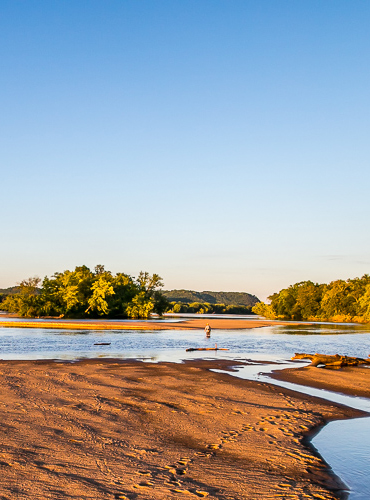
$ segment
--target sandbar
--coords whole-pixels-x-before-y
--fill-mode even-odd
[[[87,320],[82,321],[78,320],[44,319],[41,321],[14,320],[9,317],[9,321],[0,321],[0,327],[33,328],[83,329],[114,330],[196,330],[203,329],[207,323],[207,320],[203,318],[185,319],[180,319],[176,322],[136,320],[125,321]],[[287,323],[269,320],[253,319],[230,319],[216,318],[208,321],[213,329],[223,329],[227,330],[236,329],[247,329],[275,325],[282,325]]]
[[[0,361],[0,499],[7,499],[159,499],[204,498],[224,500],[299,499],[312,498],[328,500],[343,498],[343,484],[309,445],[309,438],[330,420],[364,416],[363,412],[261,382],[244,380],[234,377],[226,360],[194,360],[181,363],[146,363],[133,360],[96,359],[73,362],[34,361]]]
[[[360,366],[355,366],[343,367],[338,369],[330,368],[307,366],[300,368],[293,368],[273,372],[269,376],[276,379],[302,385],[341,393],[354,396],[370,398],[370,368],[360,364]]]

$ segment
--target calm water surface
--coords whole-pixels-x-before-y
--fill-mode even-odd
[[[370,352],[370,326],[320,324],[320,325],[274,326],[244,330],[213,330],[211,339],[206,339],[202,331],[150,330],[150,322],[146,331],[118,330],[63,330],[43,328],[0,328],[0,359],[75,359],[99,357],[138,358],[149,358],[155,361],[177,361],[197,357],[204,358],[204,352],[186,354],[185,349],[189,347],[210,347],[217,343],[219,347],[229,348],[229,351],[217,351],[217,357],[232,359],[262,356],[262,360],[289,360],[295,352],[322,352],[328,354],[338,353],[347,355],[366,357]],[[94,346],[99,342],[109,342],[110,346]],[[40,326],[43,320],[39,320]]]
[[[321,353],[366,357],[370,354],[370,329],[368,325],[364,326],[343,324],[306,324],[283,326],[275,325],[247,330],[213,330],[211,339],[206,339],[202,331],[150,331],[150,321],[147,331],[115,330],[96,331],[44,329],[40,320],[40,328],[2,328],[0,319],[0,359],[9,360],[51,359],[70,360],[93,358],[133,358],[151,362],[167,361],[180,362],[187,359],[209,358],[279,362],[281,368],[303,365],[289,360],[296,352]],[[326,426],[313,440],[314,445],[336,473],[350,488],[349,500],[364,500],[369,498],[368,487],[368,479],[370,475],[370,462],[367,457],[370,446],[370,417],[345,421],[333,422]],[[301,387],[291,384],[291,388],[370,411],[370,401],[362,398],[353,398],[323,391]],[[257,364],[240,369],[237,375],[244,378],[257,378],[281,385],[285,384],[264,377],[261,373],[277,368],[276,364],[262,366]],[[191,347],[214,347],[214,343],[230,350],[207,353],[201,351],[187,353],[185,349]],[[100,342],[110,342],[109,346],[95,346]],[[169,318],[166,322],[178,320]]]

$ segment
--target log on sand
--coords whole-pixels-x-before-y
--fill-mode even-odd
[[[342,356],[338,354],[332,355],[327,355],[315,353],[315,354],[300,353],[296,353],[291,359],[293,360],[300,359],[310,359],[312,363],[308,366],[314,366],[316,367],[320,365],[341,367],[342,366],[355,366],[359,365],[364,364],[370,365],[370,358],[367,359],[354,357]]]

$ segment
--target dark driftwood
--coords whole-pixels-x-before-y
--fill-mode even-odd
[[[338,354],[332,355],[327,355],[315,353],[316,354],[299,353],[295,353],[295,356],[291,358],[292,360],[299,359],[310,359],[312,363],[308,366],[316,366],[320,365],[331,366],[356,366],[361,364],[365,364],[370,365],[370,358],[367,359],[354,357],[342,356]]]
[[[109,345],[112,343],[108,343],[103,342],[99,343],[94,343],[94,345],[105,346],[105,345]]]
[[[225,350],[229,350],[226,348],[219,348],[218,349],[217,344],[215,344],[215,347],[211,348],[190,348],[186,349],[187,352],[200,351],[210,351]]]

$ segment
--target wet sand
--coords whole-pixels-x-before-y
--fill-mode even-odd
[[[269,375],[273,378],[293,383],[341,393],[354,396],[370,398],[370,368],[367,368],[363,366],[344,367],[339,369],[313,367],[309,366],[304,366],[301,368],[288,369],[276,371]]]
[[[288,324],[287,323],[267,320],[251,319],[253,320],[237,319],[222,319],[217,318],[213,319],[195,318],[196,319],[181,320],[174,322],[136,320],[121,322],[98,320],[85,320],[82,322],[78,320],[50,320],[46,319],[42,320],[42,328],[89,329],[108,330],[184,330],[203,329],[208,321],[213,329],[244,329],[257,328],[265,326]],[[9,318],[9,321],[0,321],[0,327],[35,328],[40,328],[40,322],[23,320],[15,321]]]
[[[228,374],[210,372],[210,368],[227,369],[227,361],[193,361],[180,364],[165,363],[155,364],[104,359],[74,362],[28,361],[0,361],[0,499],[160,499],[205,498],[226,500],[255,499],[339,499],[341,486],[339,479],[332,476],[326,464],[307,446],[307,438],[329,420],[360,416],[364,413],[264,383],[239,379]]]

